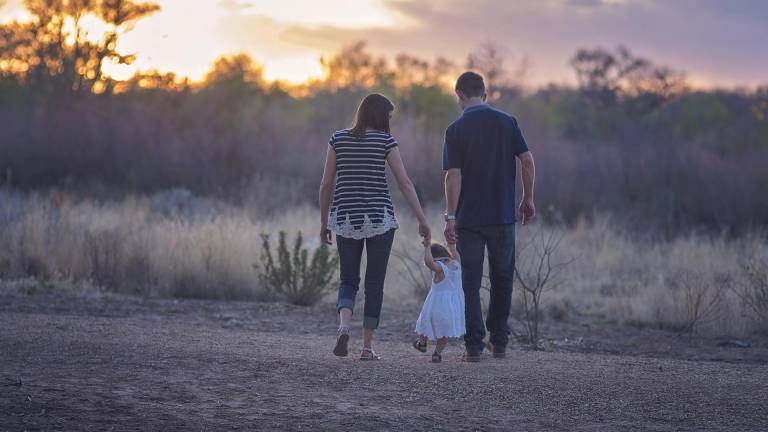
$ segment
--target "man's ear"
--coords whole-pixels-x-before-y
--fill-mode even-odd
[[[467,99],[463,92],[459,90],[455,90],[455,92],[460,101],[463,101]]]
[[[486,102],[487,98],[487,94],[485,91],[482,96],[482,101],[485,102]]]

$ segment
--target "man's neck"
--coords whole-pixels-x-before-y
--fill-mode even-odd
[[[464,105],[464,110],[471,108],[476,106],[485,105],[485,101],[480,97],[474,97],[467,99],[467,101]]]

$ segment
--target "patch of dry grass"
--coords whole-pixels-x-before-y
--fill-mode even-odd
[[[100,202],[50,194],[23,195],[0,190],[0,278],[4,287],[23,287],[26,291],[49,287],[79,285],[117,292],[152,296],[268,300],[267,291],[260,286],[253,267],[261,253],[261,233],[303,232],[309,249],[319,246],[317,209],[307,205],[266,219],[254,211],[199,199],[183,194],[127,198],[119,202]],[[744,334],[754,331],[766,331],[766,318],[743,300],[756,278],[743,270],[748,262],[752,269],[768,266],[768,247],[765,234],[756,233],[739,238],[690,236],[664,241],[630,236],[604,219],[567,229],[532,225],[518,228],[518,244],[524,243],[539,230],[561,230],[562,238],[554,259],[575,261],[562,269],[557,286],[542,295],[542,308],[550,319],[590,317],[627,324],[714,334]],[[392,257],[385,290],[386,303],[415,303],[420,301],[408,276],[407,261]],[[421,251],[415,222],[403,207],[399,213],[401,224],[393,249],[417,256]],[[430,211],[435,239],[441,239],[440,211]],[[411,272],[425,270],[411,267]]]

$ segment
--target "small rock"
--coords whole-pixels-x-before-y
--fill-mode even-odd
[[[717,346],[722,347],[727,347],[746,348],[750,348],[752,344],[748,341],[734,340],[725,340],[727,341],[722,341],[718,343],[717,342]]]

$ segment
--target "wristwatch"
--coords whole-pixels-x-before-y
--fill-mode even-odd
[[[446,222],[450,221],[454,221],[456,220],[456,216],[451,214],[445,213],[444,216],[444,218]]]

